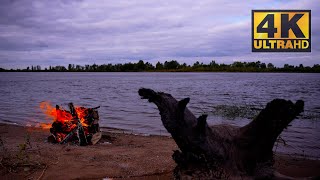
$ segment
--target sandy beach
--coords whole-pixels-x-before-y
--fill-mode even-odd
[[[32,127],[26,127],[4,124],[0,124],[0,148],[1,152],[0,159],[0,167],[1,179],[101,179],[105,178],[118,179],[173,179],[172,172],[175,167],[175,163],[171,157],[173,150],[179,149],[172,138],[164,136],[145,136],[111,131],[103,132],[103,136],[99,143],[95,145],[82,147],[77,145],[67,144],[62,145],[49,143],[46,141],[50,130]],[[277,154],[275,157],[275,167],[278,172],[286,176],[297,178],[315,177],[320,176],[320,161],[312,160]]]

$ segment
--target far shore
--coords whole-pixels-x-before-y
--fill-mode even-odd
[[[8,70],[4,71],[0,71],[0,73],[9,72],[18,72],[37,73],[260,73],[264,74],[281,73],[296,74],[294,73],[301,74],[315,74],[320,73],[320,72],[314,72],[290,71],[174,71],[176,70],[169,71],[171,70],[165,71],[32,71],[14,70]]]
[[[33,65],[20,69],[5,69],[0,67],[0,71],[7,71],[46,72],[299,72],[320,73],[320,64],[315,64],[312,66],[304,66],[303,64],[299,64],[299,66],[284,64],[283,67],[277,67],[271,63],[267,63],[258,61],[254,62],[247,62],[235,61],[231,64],[220,63],[220,64],[213,60],[209,63],[205,63],[197,61],[193,64],[188,65],[184,62],[179,62],[175,60],[166,61],[162,64],[159,60],[155,65],[149,62],[145,62],[144,60],[140,60],[137,62],[130,62],[122,64],[121,63],[113,64],[110,63],[106,64],[88,64],[84,65],[74,64],[68,64],[68,66],[61,65],[53,66],[48,66],[44,68],[39,65]]]
[[[105,178],[120,179],[173,179],[173,170],[176,164],[171,157],[173,150],[179,149],[171,137],[151,135],[151,136],[136,135],[128,133],[124,133],[116,129],[106,129],[101,140],[96,145],[88,146],[80,146],[68,144],[61,145],[48,143],[46,140],[49,134],[49,129],[44,129],[32,127],[27,127],[5,124],[0,124],[0,149],[1,153],[0,158],[0,173],[1,179],[101,179]],[[320,161],[300,158],[282,154],[276,154],[274,166],[279,173],[294,178],[299,178],[320,177]]]

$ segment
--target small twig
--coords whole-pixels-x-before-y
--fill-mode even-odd
[[[46,165],[41,174],[37,179],[38,180],[40,180],[49,166],[47,165]],[[57,165],[59,162],[59,156],[57,162],[52,163],[49,165]]]
[[[55,163],[51,163],[51,165],[57,165],[59,162],[59,157],[58,157],[56,162]]]
[[[46,165],[41,174],[38,178],[37,180],[40,180],[44,174],[44,173],[47,169],[48,166]]]

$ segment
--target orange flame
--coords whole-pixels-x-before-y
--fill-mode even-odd
[[[75,109],[79,119],[80,119],[80,121],[84,127],[88,126],[85,122],[85,118],[88,114],[88,109],[83,107],[75,107]]]
[[[48,102],[41,102],[40,105],[40,107],[47,116],[53,119],[53,121],[60,121],[62,123],[69,121],[73,119],[73,116],[68,112],[64,110],[57,109],[54,107]]]
[[[70,112],[62,109],[57,109],[54,107],[48,102],[45,101],[40,103],[40,108],[46,115],[50,120],[51,118],[53,122],[59,122],[63,124],[64,123],[71,123],[72,125],[72,121],[75,119]],[[87,127],[88,125],[84,122],[86,117],[88,113],[87,108],[81,107],[75,107],[76,112],[79,119],[82,124],[82,126]],[[51,124],[41,123],[40,126],[41,127],[45,129],[49,129],[51,126]]]

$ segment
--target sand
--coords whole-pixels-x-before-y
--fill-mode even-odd
[[[179,149],[173,139],[165,136],[146,136],[129,134],[125,133],[108,131],[103,133],[103,138],[95,145],[82,147],[70,144],[61,145],[48,143],[46,139],[49,134],[49,130],[32,127],[26,127],[4,124],[0,124],[0,158],[1,162],[0,171],[0,179],[101,179],[105,178],[118,179],[172,179],[172,172],[175,167],[175,163],[171,157],[173,150]],[[275,166],[277,171],[284,175],[297,178],[320,176],[320,161],[293,157],[286,155],[281,155],[277,154],[275,157]]]

